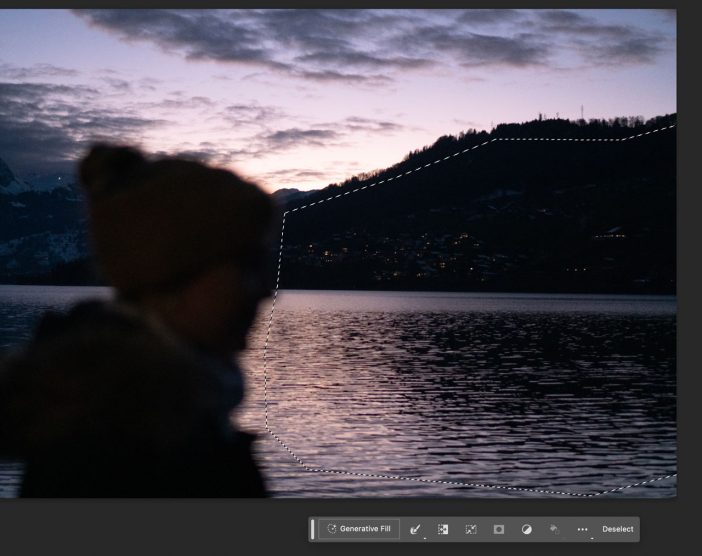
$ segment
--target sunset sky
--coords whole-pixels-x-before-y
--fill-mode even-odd
[[[134,10],[0,10],[0,156],[18,173],[70,171],[91,140],[137,143],[152,153],[186,153],[238,171],[272,191],[284,187],[313,189],[398,162],[410,151],[434,142],[440,136],[472,128],[489,130],[497,123],[532,120],[542,113],[549,117],[578,118],[583,104],[585,119],[640,115],[646,118],[676,111],[676,18],[672,10]]]

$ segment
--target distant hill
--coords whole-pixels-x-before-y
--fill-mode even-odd
[[[391,181],[287,215],[280,287],[357,289],[657,293],[675,293],[676,149],[675,130],[657,133],[623,142],[575,141],[497,141],[438,163],[433,162],[496,138],[538,138],[607,139],[628,137],[675,123],[675,114],[644,121],[635,119],[577,122],[559,119],[500,125],[490,133],[473,131],[439,138],[433,145],[414,151],[393,167],[328,187],[287,208],[307,205],[398,176]],[[431,167],[404,175],[430,163]]]
[[[287,215],[281,279],[282,288],[649,293],[675,293],[676,153],[675,129],[622,142],[590,141],[531,141],[527,138],[613,139],[627,137],[676,123],[675,113],[648,120],[621,118],[610,120],[574,121],[555,119],[500,125],[491,132],[470,130],[457,136],[441,136],[434,144],[414,151],[392,167],[311,192],[283,188],[273,195],[289,210],[325,200],[325,202]],[[74,186],[0,196],[0,281],[27,283],[95,283],[98,279],[87,253],[86,222],[82,201]],[[499,138],[524,138],[524,141],[496,141],[454,157],[453,154]],[[349,195],[342,194],[397,176],[403,176]]]
[[[272,195],[279,203],[286,205],[303,200],[304,199],[317,192],[317,190],[311,191],[302,191],[295,188],[283,188],[275,191]]]

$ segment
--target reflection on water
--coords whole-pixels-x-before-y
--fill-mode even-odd
[[[273,430],[308,467],[415,478],[585,493],[602,491],[673,473],[676,468],[675,377],[675,297],[624,296],[282,291],[278,297],[267,350],[269,422]],[[306,472],[264,429],[263,349],[271,304],[263,308],[250,339],[250,349],[241,359],[248,371],[248,398],[235,418],[247,429],[261,433],[259,450],[271,490],[278,496],[544,496],[538,493]],[[67,288],[0,288],[0,345],[11,345],[28,336],[30,326],[43,309],[72,302],[79,293],[106,295],[106,290]],[[675,496],[674,478],[612,494],[618,496]],[[0,491],[12,478],[0,467]]]
[[[283,292],[277,301],[267,354],[269,418],[272,429],[310,467],[387,475],[576,492],[600,491],[671,473],[675,468],[675,299],[658,298],[411,293]],[[441,496],[446,495],[515,496],[512,492],[303,472],[290,478],[291,465],[279,466],[286,452],[268,436],[261,447],[274,490],[281,495]],[[262,349],[267,319],[262,317],[245,361],[250,373],[248,406],[240,421],[260,431],[262,418]],[[643,489],[629,489],[626,495],[665,496],[675,494],[674,481],[668,480]]]

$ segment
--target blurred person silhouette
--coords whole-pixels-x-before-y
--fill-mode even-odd
[[[20,459],[25,465],[20,497],[257,497],[266,495],[263,478],[251,452],[254,436],[235,427],[230,416],[244,396],[244,382],[235,355],[244,348],[260,302],[271,294],[269,244],[277,208],[268,194],[233,173],[183,158],[149,159],[134,147],[96,145],[80,163],[79,175],[87,196],[93,248],[101,272],[115,293],[112,299],[82,301],[65,312],[46,312],[27,346],[7,357],[0,374],[0,455]]]

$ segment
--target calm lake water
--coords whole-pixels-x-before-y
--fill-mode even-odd
[[[587,494],[623,487],[676,472],[675,297],[665,296],[610,296],[584,295],[283,291],[278,295],[266,352],[267,384],[264,398],[263,360],[271,303],[263,306],[241,362],[247,370],[247,399],[234,418],[244,428],[260,434],[257,451],[273,495],[292,497],[479,497],[564,496],[536,492],[441,484],[431,480]],[[0,350],[25,341],[40,314],[46,309],[66,307],[81,298],[110,295],[107,289],[87,288],[0,286]],[[677,493],[674,477],[603,496],[668,497]],[[0,465],[0,496],[12,496],[21,472],[10,463]],[[291,452],[309,468],[356,473],[360,475],[307,471],[292,457]],[[266,398],[269,425],[281,442],[274,439],[265,429]],[[389,479],[361,476],[370,474],[405,478]]]

